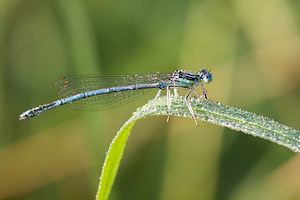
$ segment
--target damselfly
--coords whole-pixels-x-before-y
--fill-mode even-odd
[[[203,81],[208,83],[212,81],[212,74],[204,68],[196,73],[189,72],[182,70],[177,70],[173,73],[149,73],[145,74],[123,75],[77,75],[61,77],[53,84],[58,93],[59,100],[33,108],[21,114],[19,118],[21,120],[32,117],[51,109],[66,104],[73,109],[84,110],[101,110],[113,108],[127,103],[142,95],[147,89],[158,88],[159,91],[167,89],[167,101],[169,114],[171,109],[170,93],[170,89],[190,89],[189,93],[185,96],[187,106],[196,124],[197,124],[194,112],[188,100],[190,96],[194,93],[207,100],[210,101],[207,97],[206,92],[203,85]],[[202,88],[202,95],[199,95],[196,91],[199,85],[199,82]]]

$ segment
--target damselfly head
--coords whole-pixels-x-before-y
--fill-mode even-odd
[[[197,74],[201,80],[203,80],[208,83],[212,81],[212,74],[205,69],[201,69],[201,70],[197,72]]]

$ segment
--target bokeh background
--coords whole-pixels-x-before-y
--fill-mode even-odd
[[[213,73],[214,81],[206,86],[210,99],[272,118],[282,123],[300,130],[300,1],[290,0],[254,1],[240,0],[225,1],[207,0],[198,1],[194,0],[117,0],[113,1],[79,0],[0,0],[0,191],[0,199],[95,199],[102,165],[111,140],[133,111],[155,96],[156,91],[152,91],[137,101],[115,109],[98,112],[80,112],[64,106],[28,120],[18,121],[19,114],[30,108],[56,100],[56,94],[51,85],[58,77],[68,74],[125,74],[151,72],[171,73],[176,69],[197,70],[207,67]],[[137,122],[131,134],[110,198],[114,200],[155,199],[167,200],[171,199],[242,200],[295,200],[300,199],[300,155],[270,142],[211,124],[203,123],[196,127],[193,120],[173,117],[166,124],[166,116],[146,118]]]

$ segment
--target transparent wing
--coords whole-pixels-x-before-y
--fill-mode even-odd
[[[155,83],[163,81],[168,81],[172,74],[164,74],[156,73],[154,74],[146,74],[124,75],[112,75],[108,76],[104,75],[74,75],[62,77],[57,80],[54,84],[54,88],[56,89],[59,98],[64,98],[72,96],[81,93],[107,88],[117,87],[131,85],[140,84]],[[123,105],[132,101],[138,98],[146,93],[150,89],[145,89],[141,90],[131,90],[111,93],[94,96],[77,100],[67,104],[70,108],[74,109],[83,110],[101,110],[114,108]]]

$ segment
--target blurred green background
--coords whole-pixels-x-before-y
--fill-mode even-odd
[[[96,1],[64,0],[41,1],[35,0],[0,0],[0,187],[0,199],[94,199],[97,190],[102,164],[111,141],[118,130],[137,108],[155,96],[155,91],[132,103],[115,109],[98,112],[80,112],[64,106],[28,120],[18,121],[18,115],[29,108],[56,100],[56,94],[51,85],[60,76],[70,74],[124,74],[151,72],[172,73],[176,68],[197,71],[202,68],[210,68],[214,78],[212,83],[205,86],[212,100],[270,117],[282,123],[300,130],[300,2],[293,0],[254,1],[238,0],[229,1],[137,0]],[[300,200],[300,156],[281,146],[238,132],[206,123],[196,127],[193,120],[173,117],[166,124],[166,117],[152,117],[137,122],[130,137],[110,198],[114,200],[124,199],[163,200],[175,199],[237,200],[241,199],[278,200]]]

